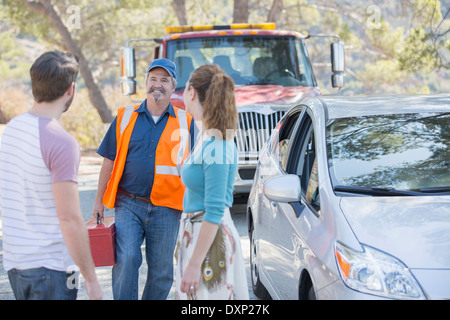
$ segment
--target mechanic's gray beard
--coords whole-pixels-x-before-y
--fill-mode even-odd
[[[166,93],[166,91],[162,88],[156,88],[154,87],[147,91],[147,94],[149,94],[157,90],[161,90],[159,92],[163,95],[167,94]],[[153,97],[156,103],[157,102],[158,102],[160,98],[160,96],[153,96]]]

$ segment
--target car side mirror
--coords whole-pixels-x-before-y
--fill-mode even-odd
[[[297,175],[289,174],[271,178],[264,183],[263,188],[263,192],[266,197],[271,201],[288,203],[293,202],[297,202],[301,201],[301,188],[300,179]]]

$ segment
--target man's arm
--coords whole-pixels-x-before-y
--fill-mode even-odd
[[[99,176],[98,186],[96,198],[93,210],[93,215],[96,219],[98,212],[100,219],[103,219],[104,215],[103,197],[106,190],[109,179],[110,179],[114,164],[115,162],[105,157],[103,163]]]
[[[91,253],[89,239],[86,225],[83,219],[80,206],[78,190],[78,185],[72,181],[65,181],[52,184],[53,191],[57,213],[65,243],[72,258],[79,268],[81,273],[84,276],[87,293],[90,299],[102,299],[102,291],[97,279],[95,268]]]

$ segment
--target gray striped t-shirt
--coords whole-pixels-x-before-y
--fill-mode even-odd
[[[78,182],[78,170],[80,158],[80,149],[76,140],[62,128],[57,120],[40,117],[27,112],[11,120],[5,129],[1,138],[0,155],[0,187],[1,213],[3,229],[3,262],[5,270],[16,269],[26,269],[44,267],[59,271],[66,271],[75,265],[65,245],[56,211],[52,187],[53,182],[71,181]]]

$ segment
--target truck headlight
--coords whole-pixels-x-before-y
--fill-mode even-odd
[[[407,267],[400,261],[394,257],[376,249],[363,245],[363,251],[359,252],[349,248],[340,243],[336,243],[335,252],[338,268],[342,279],[349,288],[362,292],[394,299],[426,299],[419,285]]]

